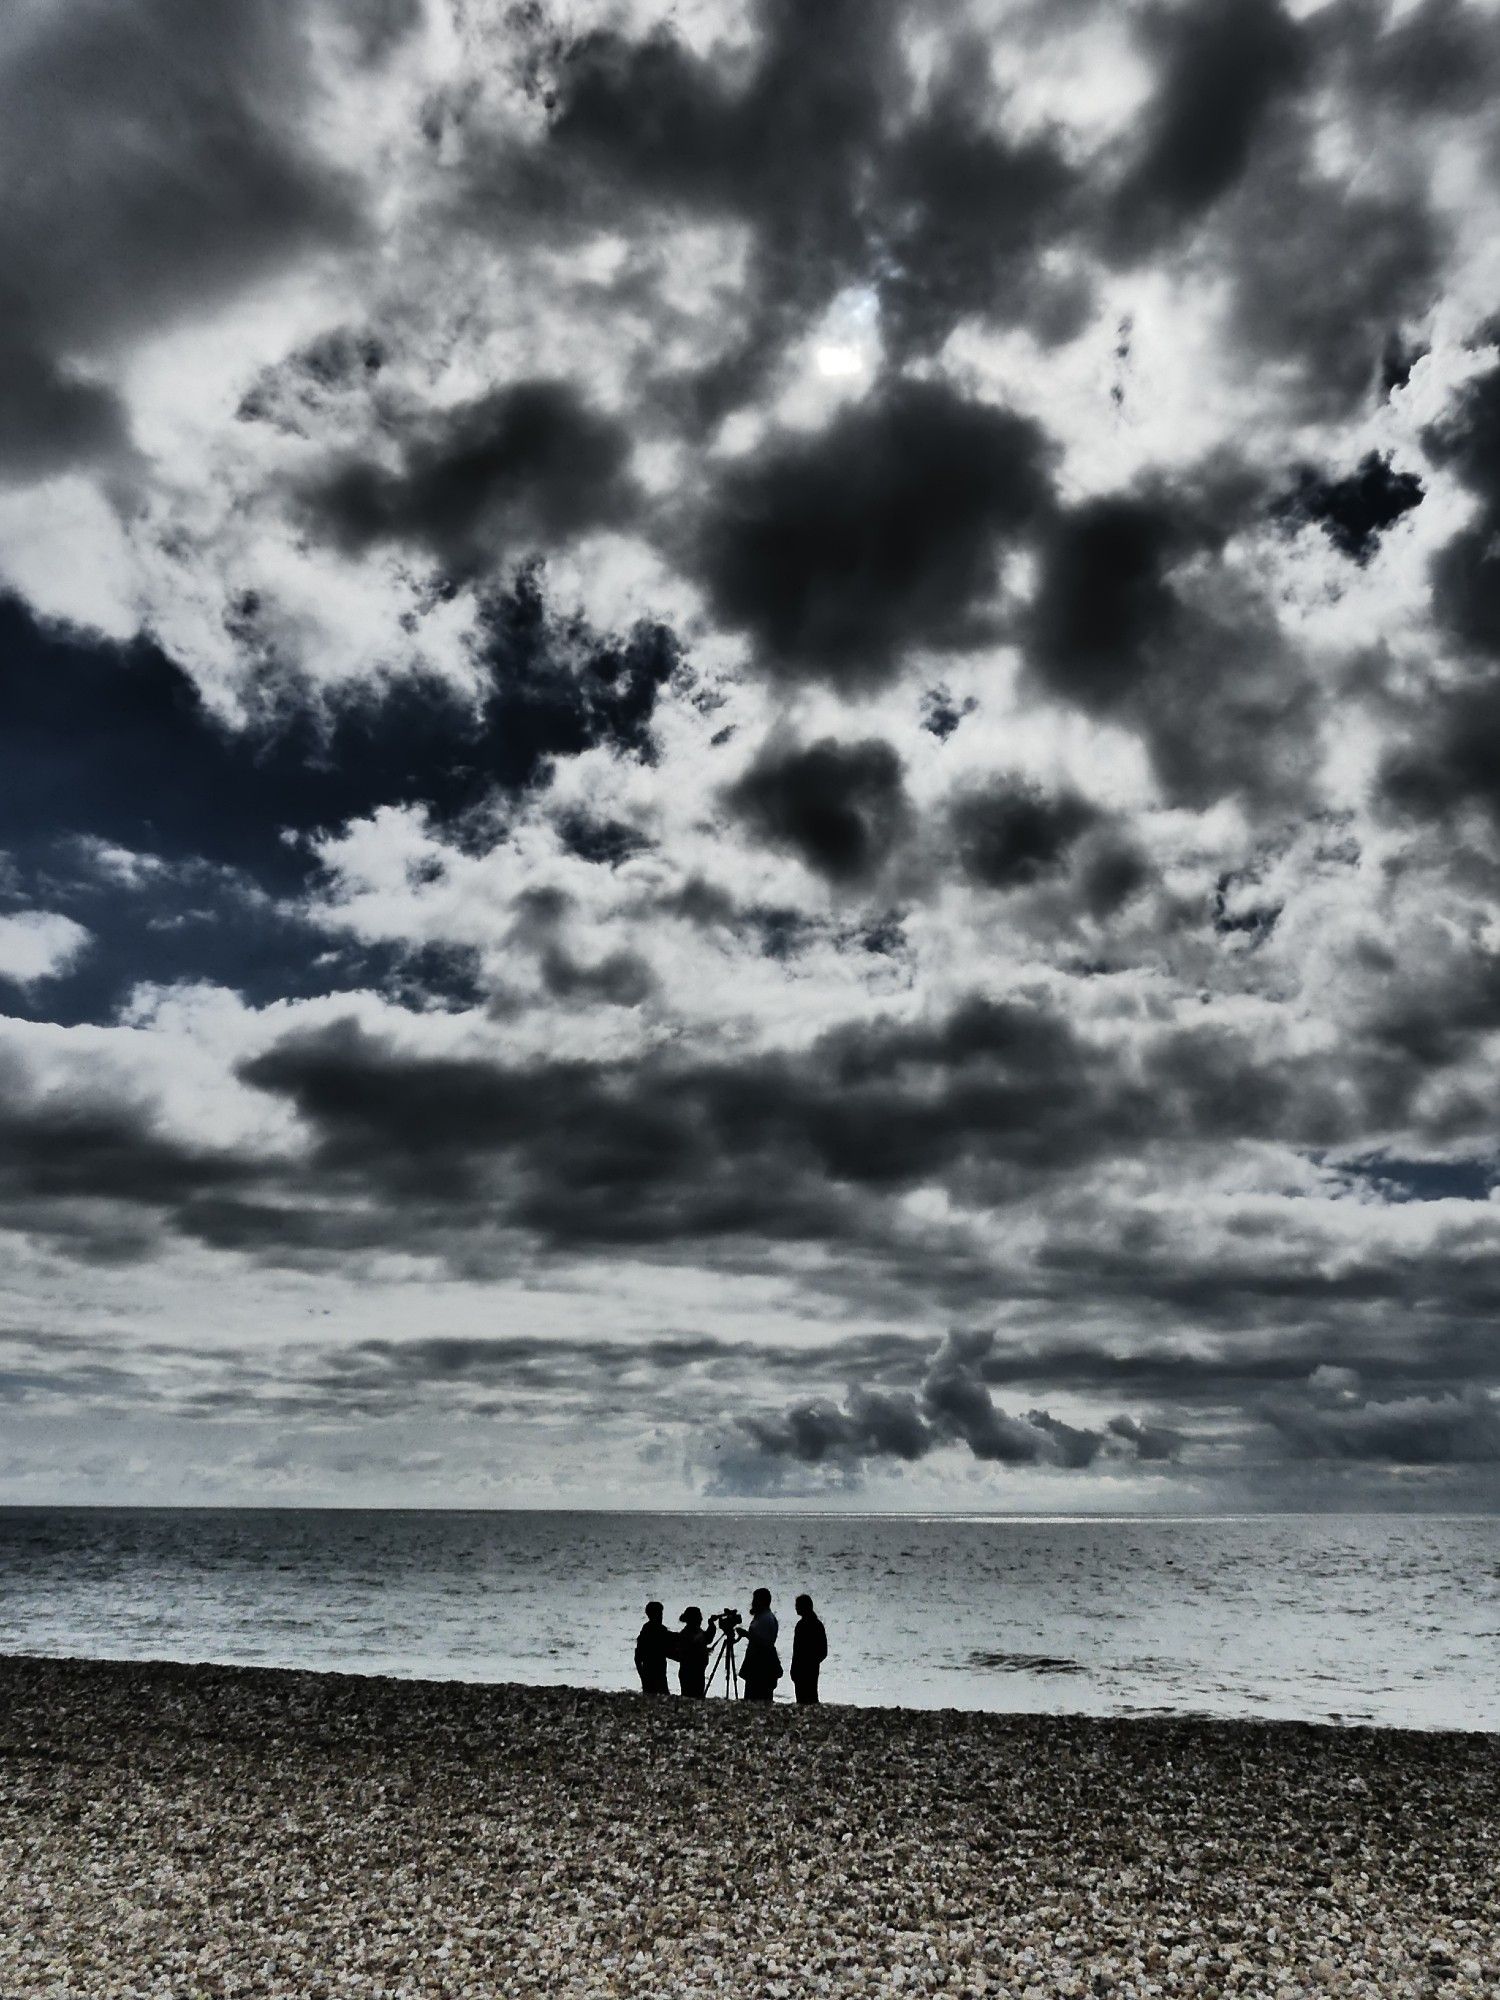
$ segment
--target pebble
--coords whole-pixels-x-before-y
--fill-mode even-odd
[[[696,1996],[986,1995],[986,2000],[1162,2000],[1167,1996],[1453,2000],[1500,1995],[1500,1745],[1488,1736],[1159,1718],[1133,1720],[704,1703],[585,1692],[240,1669],[0,1658],[0,1993],[7,2000],[235,2000],[492,2000],[674,2000]]]

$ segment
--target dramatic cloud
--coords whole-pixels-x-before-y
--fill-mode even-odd
[[[945,1445],[960,1444],[979,1462],[1013,1465],[1050,1464],[1073,1470],[1088,1469],[1102,1453],[1161,1462],[1174,1458],[1182,1441],[1169,1431],[1118,1415],[1103,1432],[1074,1426],[1040,1409],[1013,1418],[995,1404],[980,1372],[995,1343],[991,1331],[950,1332],[927,1363],[918,1393],[894,1395],[862,1387],[852,1390],[843,1407],[824,1402],[800,1402],[771,1417],[752,1414],[741,1419],[741,1429],[762,1454],[813,1466],[830,1463],[848,1472],[875,1458],[918,1459]]]
[[[974,882],[1000,891],[1023,886],[1059,869],[1077,841],[1097,817],[1087,802],[1073,793],[1050,798],[1022,781],[1006,783],[961,798],[954,808],[954,829],[963,868]]]
[[[1235,186],[1244,173],[1257,137],[1279,101],[1304,78],[1306,62],[1305,38],[1276,0],[1205,0],[1205,4],[1177,9],[1157,8],[1145,11],[1144,36],[1159,64],[1157,85],[1143,122],[1141,145],[1115,197],[1125,238],[1152,240],[1198,217]]]
[[[699,534],[697,561],[715,611],[726,625],[752,634],[770,676],[791,680],[820,677],[853,689],[888,677],[912,645],[941,648],[981,642],[998,582],[1003,541],[1030,523],[1048,502],[1044,440],[1035,425],[1003,410],[967,401],[947,388],[913,381],[880,392],[812,437],[775,438],[747,463],[733,465],[712,495]]]
[[[633,0],[580,12],[468,0],[25,0],[0,22],[0,1474],[4,1497],[126,1495],[208,1497],[300,1453],[311,1498],[401,1498],[348,1466],[444,1466],[442,1497],[577,1503],[773,1496],[941,1506],[1493,1505],[1500,1208],[1493,1079],[1500,1050],[1500,292],[1500,44],[1488,0],[1132,0],[1128,3]]]
[[[875,740],[844,745],[828,739],[806,747],[768,742],[750,769],[728,794],[730,805],[768,841],[790,848],[811,868],[836,882],[858,883],[872,876],[889,854],[908,817],[900,761],[886,742]]]
[[[342,463],[308,488],[307,503],[317,523],[341,545],[357,550],[382,541],[403,541],[426,549],[451,571],[494,568],[505,556],[524,556],[565,542],[580,532],[624,519],[633,500],[625,469],[630,444],[624,430],[587,408],[565,381],[515,383],[474,403],[449,409],[414,430],[395,469],[357,458]]]

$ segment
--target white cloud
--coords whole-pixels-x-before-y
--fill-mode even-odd
[[[60,976],[74,966],[90,944],[90,933],[83,925],[62,914],[31,910],[0,918],[0,979],[25,988]]]

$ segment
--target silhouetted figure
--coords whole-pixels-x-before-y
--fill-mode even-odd
[[[660,1601],[652,1600],[645,1605],[646,1620],[637,1638],[634,1657],[643,1693],[668,1694],[667,1664],[672,1648],[672,1636],[663,1625],[663,1607]]]
[[[701,1608],[689,1605],[681,1615],[682,1630],[670,1639],[672,1655],[678,1661],[680,1693],[685,1697],[705,1697],[707,1665],[713,1638],[712,1628],[704,1626]]]
[[[798,1703],[819,1703],[819,1677],[821,1665],[827,1656],[827,1640],[824,1626],[816,1614],[811,1596],[805,1593],[795,1599],[795,1607],[799,1615],[794,1631],[790,1673]]]
[[[741,1686],[744,1700],[770,1702],[783,1671],[776,1644],[780,1626],[771,1608],[771,1595],[767,1589],[759,1588],[752,1597],[745,1652],[740,1665]]]

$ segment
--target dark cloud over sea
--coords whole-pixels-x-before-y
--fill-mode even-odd
[[[1188,0],[950,5],[377,0],[57,6],[28,0],[0,34],[0,1263],[0,1495],[162,1497],[221,1446],[253,1468],[266,1426],[295,1435],[316,1497],[347,1491],[317,1438],[365,1426],[450,1455],[458,1500],[493,1439],[517,1498],[872,1497],[888,1505],[1491,1505],[1499,1492],[1500,1149],[1491,1088],[1500,1022],[1500,274],[1496,23],[1482,0]]]

